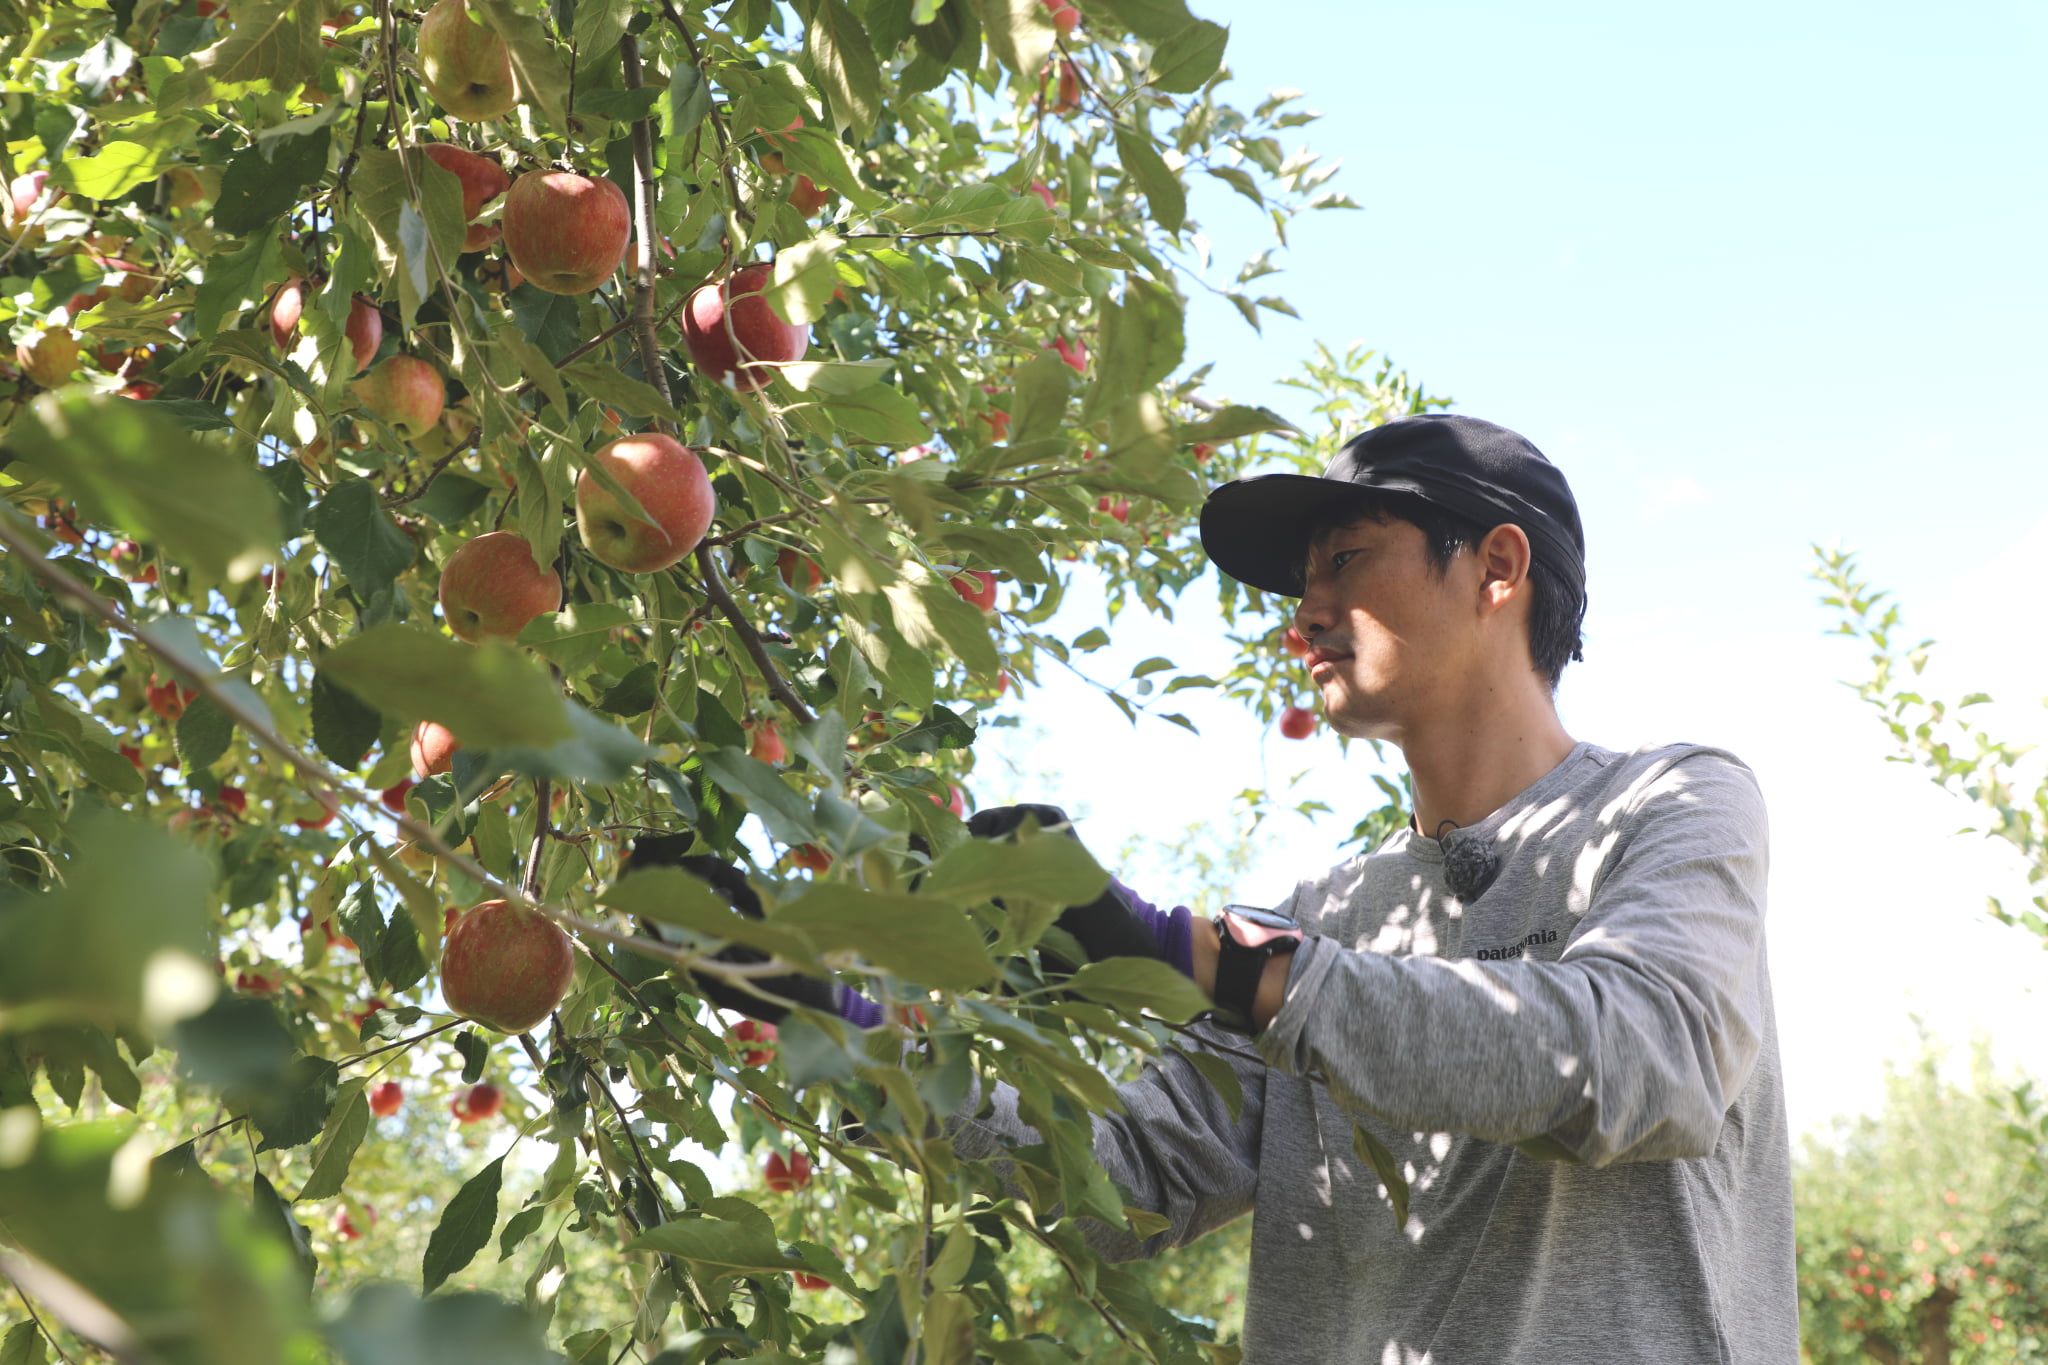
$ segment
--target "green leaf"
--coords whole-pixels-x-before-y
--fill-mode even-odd
[[[1152,217],[1169,233],[1179,234],[1186,217],[1185,188],[1177,174],[1168,166],[1148,135],[1130,131],[1119,125],[1116,131],[1115,141],[1123,168],[1147,200]]]
[[[158,148],[134,141],[110,140],[98,152],[80,157],[59,159],[50,176],[51,182],[92,200],[107,200],[120,198],[139,185],[159,174],[165,156]]]
[[[664,418],[672,421],[679,420],[679,414],[650,384],[620,372],[616,365],[596,360],[580,360],[560,367],[560,373],[586,395],[631,416]]]
[[[0,1365],[45,1365],[47,1358],[42,1333],[33,1321],[24,1320],[13,1325],[0,1340]]]
[[[525,627],[518,637],[518,644],[531,648],[570,674],[582,673],[594,663],[615,629],[632,625],[635,618],[626,607],[614,603],[571,603],[558,612],[539,615]]]
[[[1058,35],[1041,0],[968,0],[985,30],[989,48],[1020,82],[1028,84],[1037,79],[1055,45]]]
[[[1197,22],[1182,0],[1089,0],[1091,12],[1099,5],[1138,37],[1153,43],[1168,42]]]
[[[1228,38],[1228,31],[1220,25],[1200,19],[1184,28],[1155,49],[1151,65],[1151,83],[1156,90],[1173,93],[1192,93],[1199,90],[1220,68]]]
[[[234,731],[233,719],[208,695],[201,693],[188,706],[176,724],[175,742],[181,765],[188,772],[208,768],[228,750]]]
[[[876,383],[847,396],[827,398],[823,404],[824,413],[830,422],[854,440],[889,446],[907,446],[927,443],[933,436],[919,405],[900,391]]]
[[[409,721],[433,719],[447,726],[465,746],[481,748],[546,747],[579,737],[578,727],[551,680],[514,647],[495,640],[473,647],[405,626],[381,624],[348,639],[322,659],[322,671],[376,709]]]
[[[257,1152],[292,1149],[312,1141],[322,1132],[336,1100],[339,1073],[336,1064],[322,1057],[298,1056],[287,1066],[282,1082],[252,1094],[237,1094],[262,1139],[257,1148]]]
[[[1373,1169],[1389,1197],[1398,1229],[1405,1229],[1408,1220],[1410,1187],[1391,1152],[1362,1126],[1354,1125],[1353,1138],[1354,1152]]]
[[[1105,452],[1118,474],[1141,486],[1160,476],[1167,468],[1179,444],[1174,425],[1160,401],[1156,391],[1146,390],[1128,396],[1113,407],[1109,414],[1109,437]]]
[[[555,42],[539,19],[519,12],[503,0],[467,0],[471,15],[505,40],[521,100],[536,105],[556,129],[568,130],[567,104],[570,79]]]
[[[240,251],[209,259],[207,273],[197,290],[193,324],[196,336],[215,337],[225,316],[261,301],[283,268],[282,238],[277,234],[254,233]],[[204,353],[196,349],[188,354],[195,367]],[[162,399],[146,405],[154,409],[161,406]]]
[[[223,994],[203,1013],[178,1023],[171,1040],[182,1070],[201,1083],[229,1093],[245,1093],[283,1085],[294,1054],[292,1041],[271,1003],[261,1000]]]
[[[398,285],[402,326],[410,331],[422,302],[438,276],[432,268],[437,261],[442,271],[453,272],[466,232],[460,183],[454,175],[441,171],[417,146],[402,152],[373,147],[362,150],[350,183],[362,222],[369,228],[379,265]],[[417,246],[408,247],[405,220],[408,207],[425,231]],[[431,245],[431,258],[420,248]]]
[[[804,1268],[804,1262],[785,1256],[768,1219],[737,1221],[699,1217],[674,1220],[651,1228],[624,1248],[629,1251],[642,1250],[666,1253],[687,1261],[714,1280],[747,1274],[778,1274]]]
[[[842,396],[858,393],[877,384],[894,362],[883,360],[853,361],[806,361],[782,365],[777,373],[797,391],[830,396]]]
[[[237,0],[231,27],[223,40],[191,57],[191,66],[217,82],[235,84],[267,81],[272,89],[283,91],[315,79],[321,63],[322,7],[295,0]]]
[[[313,1201],[333,1197],[342,1191],[354,1156],[368,1130],[370,1118],[369,1105],[364,1093],[367,1082],[359,1077],[343,1084],[337,1095],[335,1104],[310,1159],[311,1171],[296,1198],[300,1201]]]
[[[533,777],[548,776],[604,784],[618,783],[655,752],[626,730],[604,720],[574,701],[559,702],[573,732],[570,738],[548,746],[498,746],[493,755],[509,770]]]
[[[547,1210],[545,1206],[535,1205],[520,1210],[508,1219],[499,1236],[499,1262],[506,1260],[519,1245],[536,1231],[544,1220]]]
[[[1119,402],[1164,380],[1181,364],[1185,345],[1181,302],[1163,287],[1133,278],[1127,285],[1122,302],[1102,302],[1096,378],[1084,402],[1083,420],[1091,422],[1112,412]]]
[[[922,882],[922,893],[968,907],[991,899],[1026,898],[1060,906],[1081,905],[1096,899],[1108,885],[1109,875],[1079,841],[1058,835],[1005,842],[978,839],[962,842],[940,858]]]
[[[955,1291],[942,1291],[931,1295],[925,1305],[921,1323],[921,1351],[919,1359],[927,1365],[970,1365],[975,1356],[975,1308],[969,1296]]]
[[[1183,444],[1219,444],[1249,435],[1271,432],[1299,433],[1295,426],[1267,408],[1230,405],[1198,422],[1182,425],[1178,436]]]
[[[684,149],[685,139],[695,131],[712,107],[711,88],[700,69],[690,62],[678,61],[672,71],[668,94],[669,108],[666,133],[670,164],[677,164],[687,154]]]
[[[632,872],[599,893],[602,904],[629,915],[678,926],[714,940],[743,943],[805,964],[816,957],[807,939],[794,931],[744,916],[731,909],[706,882],[678,868],[655,867]]]
[[[801,931],[822,950],[851,949],[879,967],[912,981],[942,989],[965,990],[984,983],[996,973],[977,927],[953,905],[930,896],[872,892],[841,883],[818,882],[794,900],[776,906],[767,923]]]
[[[888,743],[913,754],[930,754],[942,749],[968,749],[973,745],[977,728],[944,706],[935,705],[911,728],[890,738]]]
[[[401,1285],[372,1282],[357,1287],[347,1309],[326,1331],[344,1365],[562,1365],[562,1357],[549,1348],[542,1328],[527,1311],[492,1294],[472,1291],[453,1292],[422,1301]]]
[[[819,836],[810,807],[783,779],[776,769],[735,750],[722,748],[703,752],[700,756],[706,772],[720,788],[742,798],[750,810],[762,820],[772,838],[789,846],[815,842]]]
[[[1037,355],[1016,370],[1010,404],[1013,443],[1020,443],[1059,435],[1068,429],[1068,406],[1075,373],[1052,349],[1042,349]]]
[[[819,187],[836,191],[859,208],[870,211],[886,202],[860,179],[859,170],[845,144],[826,130],[810,125],[777,135],[784,161],[791,172],[808,176]]]
[[[834,131],[851,129],[857,142],[864,142],[873,128],[882,104],[881,74],[872,45],[864,28],[843,0],[814,0],[805,34],[806,51],[817,83],[832,111]]]
[[[430,1294],[451,1275],[466,1267],[488,1242],[496,1222],[503,1161],[502,1155],[485,1166],[477,1175],[468,1180],[448,1204],[431,1235],[422,1263],[423,1293]]]
[[[1172,1022],[1183,1022],[1212,1008],[1204,992],[1176,968],[1155,958],[1115,957],[1085,964],[1067,981],[1068,988],[1083,996],[1128,1010],[1146,1009]]]
[[[361,702],[353,693],[316,670],[309,692],[309,707],[314,743],[324,757],[343,769],[354,770],[366,759],[381,733],[382,717],[377,711]]]
[[[1237,1121],[1243,1105],[1242,1084],[1233,1068],[1225,1058],[1206,1050],[1177,1050],[1207,1081],[1223,1100],[1232,1121]]]
[[[223,174],[214,210],[214,227],[223,233],[237,237],[272,223],[292,212],[307,187],[318,182],[326,172],[330,140],[330,130],[325,125],[306,135],[285,137],[244,149],[231,158]]]
[[[842,241],[828,232],[821,234],[777,253],[771,283],[764,292],[772,310],[791,324],[811,324],[823,317],[839,284],[835,263]]]
[[[281,538],[275,496],[247,463],[213,440],[196,437],[152,413],[152,403],[74,393],[41,395],[15,422],[7,437],[12,450],[51,476],[98,523],[121,527],[213,582],[245,580],[272,558]]]

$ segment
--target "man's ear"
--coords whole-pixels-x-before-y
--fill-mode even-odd
[[[1519,526],[1504,523],[1495,527],[1482,538],[1474,553],[1481,570],[1482,601],[1488,610],[1497,610],[1525,594],[1532,558],[1528,536]]]

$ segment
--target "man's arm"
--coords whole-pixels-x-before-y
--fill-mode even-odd
[[[1291,1074],[1320,1073],[1336,1102],[1409,1130],[1460,1132],[1587,1164],[1707,1155],[1714,1148],[1726,1110],[1749,1077],[1769,1007],[1762,954],[1767,835],[1761,797],[1749,770],[1721,755],[1694,753],[1650,781],[1625,819],[1628,838],[1595,880],[1591,900],[1560,961],[1451,960],[1347,951],[1328,939],[1313,939],[1295,956],[1282,1003],[1258,1045],[1265,1058]]]

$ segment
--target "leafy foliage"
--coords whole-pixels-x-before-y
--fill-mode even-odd
[[[1329,440],[1262,447],[1286,422],[1212,395],[1186,355],[1183,291],[1204,265],[1191,179],[1215,179],[1272,222],[1348,202],[1324,188],[1334,169],[1279,139],[1312,118],[1283,90],[1247,113],[1218,100],[1226,33],[1173,0],[1088,0],[1072,33],[1033,0],[466,0],[439,0],[463,46],[502,44],[514,107],[486,116],[420,39],[428,13],[330,0],[114,0],[0,13],[4,444],[0,465],[0,1183],[8,1270],[54,1315],[0,1337],[0,1358],[37,1359],[45,1346],[206,1360],[838,1359],[1056,1361],[1099,1342],[1153,1361],[1229,1360],[1212,1319],[1166,1308],[1152,1279],[1098,1263],[1074,1220],[1149,1223],[1086,1157],[1091,1117],[1115,1103],[1106,1074],[1177,1044],[1186,984],[1106,963],[1059,990],[1033,951],[1057,910],[1103,876],[1070,841],[974,846],[945,798],[971,781],[979,729],[1087,643],[1057,635],[1065,562],[1101,568],[1114,598],[1161,612],[1203,572],[1190,518],[1206,483],[1278,454],[1319,464]],[[494,896],[535,904],[577,937],[578,974],[543,1037],[490,1038],[442,1015],[435,974],[448,912]],[[434,143],[474,152],[511,178],[562,167],[616,186],[634,216],[630,257],[581,294],[546,293],[521,273],[503,199],[475,203]],[[652,512],[591,455],[619,435],[671,433],[698,453],[718,502],[709,536],[673,569],[634,575],[609,567],[571,527],[579,481]],[[689,968],[745,978],[712,952],[737,942],[867,991],[891,1022],[867,1033],[799,1013],[764,1061],[700,1000]],[[685,321],[698,288],[771,260],[765,302],[810,344],[759,390],[727,387],[691,364]],[[511,640],[458,644],[436,618],[440,575],[458,549],[496,530],[517,532],[562,596]],[[1227,680],[1183,675],[1160,659],[1108,693],[1135,718],[1183,689],[1221,687],[1263,708],[1288,687],[1264,603],[1226,589],[1245,655]],[[631,837],[686,829],[698,848],[746,865],[768,916],[747,921],[680,876],[612,887]],[[999,1167],[957,1159],[941,1125],[979,1083],[1011,1082],[1048,1142]],[[1336,423],[1429,406],[1404,376],[1325,356],[1309,375]],[[759,1192],[732,1178],[765,1145],[808,1152],[821,1173],[805,1192]],[[1220,289],[1252,326],[1287,303],[1246,289],[1275,269],[1263,254]],[[423,721],[453,732],[451,771],[415,775],[408,742]],[[424,366],[444,402],[404,410],[384,377]],[[955,586],[970,570],[1002,580],[993,613]],[[371,1282],[419,1266],[422,1292]]]

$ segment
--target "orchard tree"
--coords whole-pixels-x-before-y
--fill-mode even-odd
[[[1275,456],[1316,468],[1334,443],[1213,395],[1183,344],[1188,291],[1217,291],[1258,327],[1267,255],[1214,284],[1190,186],[1271,223],[1345,201],[1322,188],[1334,170],[1281,138],[1312,118],[1283,90],[1246,112],[1218,100],[1226,32],[1172,0],[437,0],[428,8],[299,0],[91,0],[1,14],[0,312],[9,330],[0,475],[0,1266],[30,1315],[0,1339],[0,1359],[216,1361],[1068,1360],[1071,1322],[1137,1359],[1228,1361],[1207,1314],[1181,1315],[1088,1247],[1079,1220],[1155,1231],[1090,1158],[1090,1117],[1115,1105],[1109,1072],[1177,1047],[1226,1087],[1229,1071],[1180,1031],[1202,999],[1156,962],[1090,962],[1051,922],[1107,876],[1072,839],[968,840],[976,735],[995,707],[1026,704],[1040,667],[1097,644],[1056,633],[1072,561],[1096,566],[1114,597],[1161,610],[1204,574],[1190,519],[1207,485]],[[1111,701],[1170,720],[1176,690],[1222,686],[1271,718],[1298,688],[1271,603],[1226,587],[1244,658],[1227,680],[1145,664]],[[875,1001],[879,1026],[800,1008],[771,1032],[706,1004],[792,973]],[[1045,1139],[991,1164],[957,1158],[942,1121],[1003,1080]],[[1361,420],[1423,409],[1420,390],[1354,355],[1309,378]],[[624,870],[627,850],[657,837],[744,873],[724,894],[674,865]],[[1065,1297],[1017,1296],[1012,1266],[1057,1266]]]

